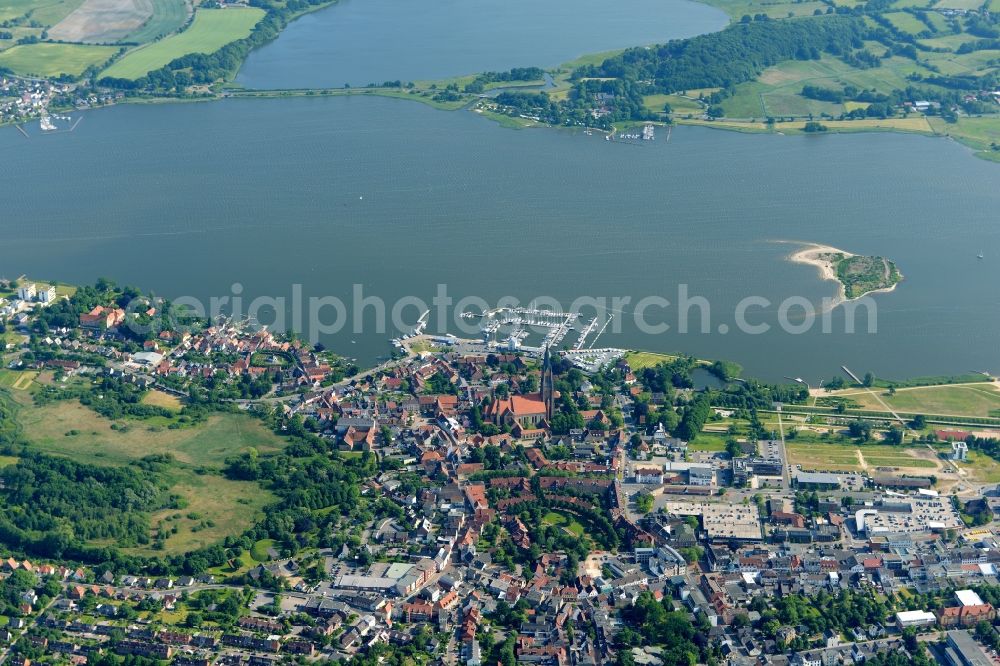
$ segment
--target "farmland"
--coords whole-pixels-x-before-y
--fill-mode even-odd
[[[175,32],[181,29],[189,16],[189,8],[185,0],[152,0],[153,8],[153,14],[141,27],[128,35],[126,41],[142,44],[150,42]]]
[[[197,11],[193,22],[186,30],[151,44],[133,50],[102,73],[101,77],[137,79],[152,71],[160,68],[185,55],[195,53],[212,53],[229,43],[247,37],[264,14],[263,10],[255,8],[232,8],[228,9],[204,9]]]
[[[0,52],[0,67],[5,67],[17,74],[28,76],[57,77],[61,75],[79,76],[90,67],[98,67],[108,61],[118,51],[115,47],[73,44],[36,43],[15,46]]]

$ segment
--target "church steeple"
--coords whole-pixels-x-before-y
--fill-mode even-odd
[[[545,347],[540,387],[541,399],[545,406],[546,416],[546,420],[551,422],[552,416],[554,412],[554,381],[551,363],[551,359],[548,346]]]

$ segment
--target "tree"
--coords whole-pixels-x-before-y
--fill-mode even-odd
[[[654,498],[652,494],[646,491],[641,491],[636,498],[637,512],[644,514],[649,513],[653,508],[654,502]]]
[[[743,452],[742,448],[738,441],[734,438],[728,438],[725,445],[725,449],[732,459],[741,456]]]

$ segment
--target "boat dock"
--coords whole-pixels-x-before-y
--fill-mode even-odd
[[[20,133],[26,138],[31,138],[21,125],[15,125],[15,126]]]

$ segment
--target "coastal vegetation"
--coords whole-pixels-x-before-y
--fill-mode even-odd
[[[840,287],[837,304],[842,301],[857,299],[874,292],[892,290],[902,279],[902,275],[893,262],[881,256],[858,256],[832,247],[812,244],[790,256],[791,261],[816,267],[823,279],[838,282]]]
[[[838,279],[844,286],[848,300],[858,298],[865,294],[880,290],[891,288],[901,280],[900,274],[894,263],[882,257],[862,256],[849,256],[839,255],[832,258]]]

